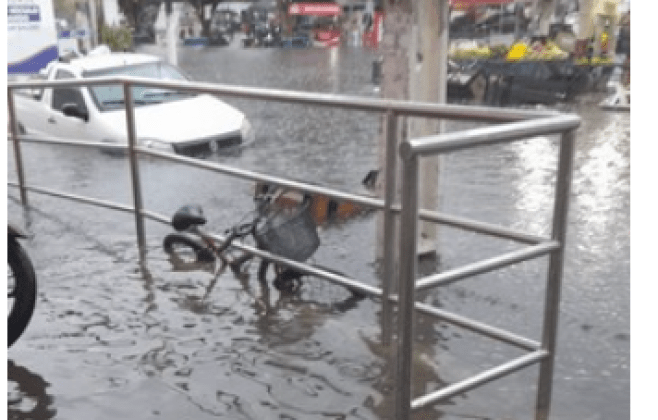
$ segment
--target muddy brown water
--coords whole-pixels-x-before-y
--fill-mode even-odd
[[[254,279],[255,264],[246,280],[225,273],[214,282],[209,271],[175,271],[160,246],[168,226],[147,221],[148,272],[139,272],[132,215],[30,193],[31,211],[21,210],[16,189],[9,188],[8,216],[35,234],[25,245],[37,268],[39,283],[37,310],[28,331],[8,353],[8,395],[10,419],[153,419],[392,419],[393,355],[380,342],[380,304],[373,299],[353,300],[343,288],[310,279],[297,296],[280,295],[275,289],[265,294]],[[592,97],[564,107],[584,118],[578,136],[551,419],[617,420],[630,417],[630,222],[630,115],[600,111]],[[376,165],[377,116],[369,114],[226,98],[248,114],[258,134],[256,143],[208,158],[240,167],[361,192],[361,178]],[[556,154],[555,141],[544,139],[455,153],[442,158],[439,210],[548,235]],[[358,49],[246,50],[235,47],[179,50],[180,66],[198,80],[277,88],[378,96],[369,79],[375,53]],[[425,302],[537,339],[540,335],[546,259],[463,281],[422,297]],[[166,162],[145,160],[141,163],[145,208],[167,215],[186,202],[202,203],[211,226],[219,231],[251,209],[251,184]],[[521,355],[521,351],[440,322],[418,317],[414,393],[431,391]],[[90,150],[34,145],[23,146],[28,183],[130,204],[129,171],[124,160]],[[417,419],[533,419],[537,368],[532,367],[416,414]],[[348,222],[322,228],[316,261],[378,286],[376,271],[374,217],[365,214]],[[426,271],[452,268],[519,247],[511,243],[446,228],[441,230],[438,263],[422,267]],[[15,179],[13,156],[8,148],[8,179]],[[453,123],[450,130],[469,126]]]

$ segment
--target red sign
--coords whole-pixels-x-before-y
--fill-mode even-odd
[[[289,15],[301,15],[324,16],[333,16],[342,14],[342,9],[340,5],[333,3],[293,3],[289,5],[288,12]]]
[[[341,39],[341,30],[319,30],[315,32],[315,38],[319,45],[327,47],[337,46],[340,45]]]

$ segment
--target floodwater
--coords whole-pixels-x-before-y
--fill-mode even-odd
[[[393,355],[380,341],[380,304],[372,299],[355,300],[342,288],[312,278],[295,297],[261,290],[253,275],[243,280],[224,273],[214,283],[210,271],[174,271],[160,244],[169,227],[147,221],[148,272],[140,273],[132,215],[30,193],[31,211],[22,212],[16,189],[9,189],[8,216],[35,235],[24,243],[36,266],[39,282],[38,308],[24,336],[8,352],[9,419],[85,418],[104,419],[390,419],[395,389]],[[616,420],[630,418],[630,115],[599,111],[595,98],[584,98],[563,108],[581,115],[571,204],[551,419]],[[372,114],[225,98],[247,113],[257,132],[257,142],[208,158],[247,169],[299,179],[360,193],[362,177],[377,166],[378,117]],[[548,138],[449,154],[441,160],[440,211],[549,235],[557,144]],[[377,97],[370,80],[373,52],[356,49],[243,49],[234,44],[227,48],[179,49],[179,65],[196,79],[231,84]],[[547,260],[542,259],[453,284],[421,297],[426,302],[538,340],[540,336]],[[220,232],[253,208],[251,184],[177,164],[145,159],[140,162],[145,208],[167,216],[183,203],[202,203],[211,227]],[[414,361],[414,394],[426,393],[522,355],[517,349],[425,317],[418,317]],[[24,157],[28,183],[130,205],[129,169],[124,160],[91,150],[25,144]],[[415,414],[416,419],[533,419],[538,368],[534,366]],[[322,244],[314,261],[378,286],[375,258],[375,218],[366,214],[346,223],[321,227]],[[512,243],[443,227],[440,233],[439,262],[423,270],[449,269],[519,247]],[[8,148],[8,178],[15,179],[13,156]],[[451,131],[470,126],[453,123]]]

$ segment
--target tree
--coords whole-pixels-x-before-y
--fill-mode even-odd
[[[141,12],[147,7],[153,5],[158,5],[162,2],[159,0],[118,0],[118,4],[119,10],[123,13],[127,20],[129,26],[136,28],[139,26],[140,16]]]
[[[222,1],[220,0],[189,0],[186,2],[194,7],[198,18],[201,23],[202,27],[202,36],[209,37],[210,35],[210,28],[212,20],[212,17],[217,7]],[[209,5],[210,9],[210,13],[206,16],[204,12]]]

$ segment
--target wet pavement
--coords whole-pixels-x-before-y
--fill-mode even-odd
[[[343,289],[314,279],[306,283],[298,296],[285,296],[272,289],[268,296],[257,285],[252,264],[250,278],[240,280],[227,273],[214,282],[209,271],[174,271],[160,244],[169,227],[147,221],[148,273],[139,272],[133,216],[31,193],[31,211],[23,212],[12,187],[8,200],[8,218],[26,226],[35,236],[25,244],[38,272],[39,292],[36,313],[24,336],[8,352],[8,388],[9,418],[178,419],[392,419],[392,354],[379,343],[379,302],[369,299],[355,300]],[[593,96],[563,107],[584,118],[578,136],[551,419],[614,420],[630,418],[630,115],[600,111]],[[226,98],[247,114],[257,132],[257,142],[208,158],[242,168],[291,177],[362,193],[361,178],[377,165],[378,117],[372,114]],[[557,150],[555,141],[544,139],[455,153],[442,158],[440,211],[548,235]],[[248,49],[230,48],[179,49],[179,65],[196,79],[204,81],[377,97],[370,80],[373,52],[356,49]],[[422,297],[426,302],[536,339],[540,338],[546,259],[541,259],[458,283]],[[146,159],[141,163],[145,208],[167,215],[184,203],[202,203],[211,226],[220,231],[252,209],[251,184],[179,165]],[[414,392],[428,392],[520,355],[518,350],[445,324],[418,317]],[[130,205],[129,170],[124,160],[94,151],[38,145],[23,146],[28,183]],[[417,419],[533,419],[537,369],[532,367],[416,414]],[[340,225],[323,227],[315,261],[377,286],[374,217],[366,215]],[[452,268],[519,247],[512,243],[445,228],[441,230],[438,270]],[[8,177],[15,180],[13,154],[8,153]],[[452,123],[450,129],[466,128],[466,124]]]

